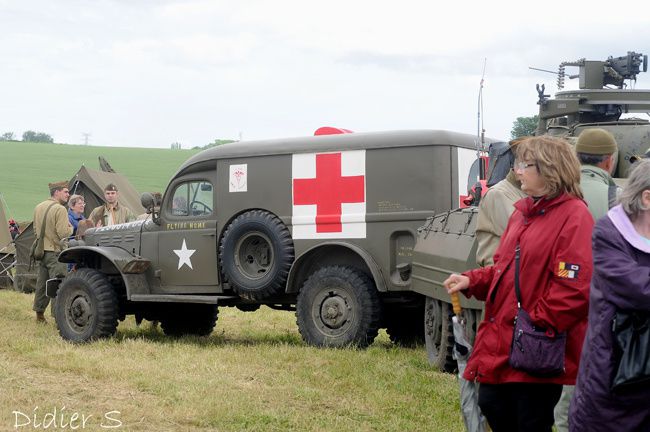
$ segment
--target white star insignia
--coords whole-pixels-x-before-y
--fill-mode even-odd
[[[180,270],[183,265],[187,265],[190,269],[194,270],[193,269],[190,257],[194,254],[196,250],[188,249],[187,248],[185,239],[183,239],[182,247],[178,250],[173,250],[175,254],[179,257],[178,269]]]

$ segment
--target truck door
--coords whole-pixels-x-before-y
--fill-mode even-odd
[[[161,232],[159,246],[159,258],[161,285],[162,291],[175,292],[214,292],[219,282],[217,260],[215,196],[213,182],[207,179],[179,179],[169,190],[161,209]]]

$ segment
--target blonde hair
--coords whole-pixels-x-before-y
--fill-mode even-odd
[[[521,161],[526,160],[534,161],[538,171],[545,183],[548,197],[553,198],[565,193],[581,199],[583,198],[582,190],[580,186],[580,164],[577,158],[575,151],[567,141],[561,138],[545,136],[531,137],[522,140],[515,148],[517,159]]]
[[[71,210],[75,205],[76,205],[78,201],[82,201],[85,202],[85,200],[83,196],[77,194],[73,194],[75,195],[70,196],[68,201],[68,205]]]

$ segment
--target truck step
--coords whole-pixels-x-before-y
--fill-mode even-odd
[[[159,295],[137,294],[132,294],[129,301],[138,302],[160,302],[183,303],[193,303],[218,304],[218,300],[229,300],[238,298],[237,296],[217,295],[185,295],[163,294]]]

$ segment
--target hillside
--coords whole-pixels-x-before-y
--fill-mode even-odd
[[[47,184],[52,181],[69,180],[78,170],[82,164],[90,168],[99,170],[98,156],[103,156],[117,172],[125,175],[139,192],[150,191],[163,191],[168,181],[183,162],[198,151],[194,150],[183,150],[107,147],[100,147],[60,144],[15,142],[0,141],[0,190],[8,206],[8,216],[20,221],[31,220],[34,206],[49,195]]]

